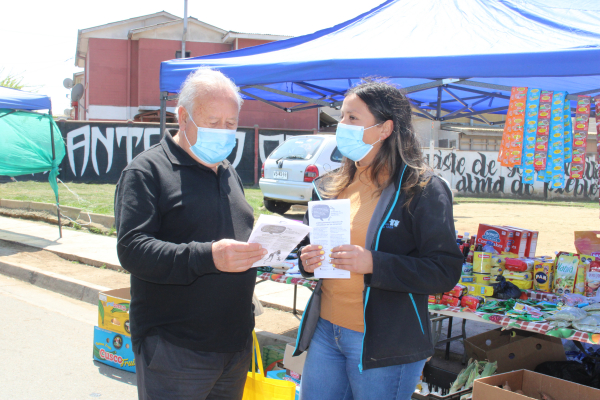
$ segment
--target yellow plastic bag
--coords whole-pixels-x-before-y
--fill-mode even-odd
[[[255,332],[253,331],[252,371],[248,373],[243,395],[243,400],[294,400],[295,396],[296,386],[293,382],[267,378],[265,376],[260,349]],[[256,362],[258,361],[259,372],[256,372]]]

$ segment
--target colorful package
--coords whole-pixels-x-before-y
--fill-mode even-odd
[[[579,259],[574,253],[559,253],[556,260],[555,278],[554,285],[554,290],[556,294],[560,295],[573,293]]]
[[[467,284],[468,295],[483,296],[493,296],[494,293],[493,286],[486,285],[482,285],[473,283],[474,284]]]
[[[528,290],[533,288],[533,281],[531,280],[510,279],[507,278],[506,280],[512,283],[520,289],[524,290]]]
[[[511,95],[504,128],[502,141],[498,159],[503,166],[510,167],[518,166],[522,164],[523,141],[525,118],[525,111],[527,100],[527,87],[512,87],[511,91]]]
[[[535,171],[542,171],[546,170],[546,162],[548,147],[548,140],[550,127],[553,91],[542,91],[540,99],[538,117],[538,121],[536,135],[536,142],[534,156],[534,167]],[[540,175],[538,172],[538,180],[540,179]]]
[[[588,264],[584,263],[580,261],[577,267],[575,283],[574,288],[574,294],[584,295],[586,290],[586,280],[587,274]]]
[[[600,260],[596,259],[595,261],[591,261],[588,267],[587,275],[586,280],[586,286],[585,295],[588,297],[596,297],[600,289]]]
[[[534,260],[534,288],[535,290],[549,293],[553,292],[554,274],[554,263],[550,261],[538,260]]]
[[[463,296],[461,300],[461,307],[467,307],[472,310],[476,311],[478,306],[484,302],[484,298],[480,296],[472,296],[466,295],[468,296]]]
[[[534,261],[536,260],[521,258],[507,258],[505,261],[505,269],[511,271],[520,272],[533,271]]]
[[[94,327],[94,335],[93,358],[98,361],[113,367],[135,373],[135,358],[132,346],[131,338],[129,336],[102,329],[98,327]]]
[[[472,271],[474,273],[484,273],[488,274],[491,272],[492,260],[492,253],[482,252],[474,252],[474,256],[473,260]]]
[[[479,224],[478,232],[476,242],[484,247],[488,245],[492,247],[494,251],[498,254],[506,253],[510,252],[511,246],[514,234],[511,230],[501,227],[483,224]]]
[[[457,284],[453,289],[443,294],[456,297],[459,297],[466,293],[466,291],[467,291],[465,286],[460,284]]]
[[[462,275],[460,278],[460,283],[463,284],[468,283],[472,283],[474,282],[474,278],[472,274],[470,275]]]
[[[580,179],[584,177],[585,161],[585,156],[587,144],[587,137],[589,125],[589,121],[591,106],[591,96],[579,95],[577,101],[575,123],[573,137],[573,151],[577,150],[577,158],[572,160],[570,171],[570,178],[575,179]]]
[[[461,303],[461,300],[457,297],[452,296],[448,295],[445,294],[442,298],[441,303],[443,305],[458,307]]]
[[[572,151],[573,133],[573,129],[571,115],[571,109],[569,100],[565,100],[564,111],[563,115],[564,119],[564,158],[565,163],[572,161]]]
[[[518,272],[510,270],[506,270],[503,274],[504,277],[508,279],[525,280],[529,280],[527,281],[533,280],[534,273],[530,271],[528,272]]]
[[[600,96],[596,96],[594,99],[595,104],[596,116],[596,126],[597,138],[600,138],[600,119],[598,116],[600,108]],[[600,140],[597,139],[597,151],[596,160],[597,164],[600,164]],[[598,174],[598,187],[600,187],[600,174]],[[599,192],[599,204],[600,202],[600,190]]]
[[[524,138],[522,162],[522,168],[523,172],[522,177],[522,182],[526,184],[533,184],[535,176],[534,163],[535,147],[540,96],[541,92],[540,89],[529,89],[527,94],[526,113],[524,131]]]
[[[574,243],[576,249],[579,254],[583,254],[590,255],[596,257],[600,257],[600,231],[574,231]]]
[[[544,181],[549,183],[549,188],[557,189],[564,187],[564,107],[567,93],[563,91],[553,93],[553,98],[551,111],[550,130],[547,155],[547,161]]]

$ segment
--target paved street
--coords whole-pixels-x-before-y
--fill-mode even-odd
[[[124,400],[137,398],[137,390],[135,384],[135,374],[121,371],[92,360],[93,328],[97,321],[97,307],[0,275],[0,313],[2,317],[0,332],[0,400],[9,400],[42,399],[46,400],[97,399],[107,399]]]

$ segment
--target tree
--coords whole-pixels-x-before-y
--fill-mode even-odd
[[[27,86],[23,82],[23,77],[11,73],[4,75],[4,68],[0,68],[0,86],[10,88],[21,90]]]

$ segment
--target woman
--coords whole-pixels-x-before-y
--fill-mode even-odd
[[[459,279],[463,257],[456,244],[450,189],[423,164],[420,147],[412,126],[410,102],[399,89],[387,83],[367,81],[349,90],[341,108],[342,118],[336,132],[338,148],[345,157],[340,168],[315,182],[315,199],[351,199],[351,243],[334,248],[328,255],[318,243],[309,245],[301,249],[300,268],[305,276],[310,276],[327,256],[336,268],[351,271],[351,279],[324,279],[320,281],[308,303],[300,325],[295,355],[309,349],[302,377],[301,400],[373,399],[382,400],[397,399],[408,400],[415,389],[427,358],[434,354],[428,312],[428,295],[451,290]]]

